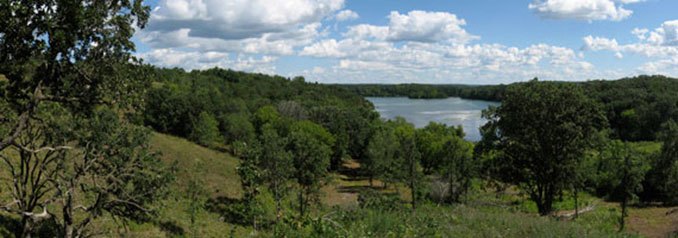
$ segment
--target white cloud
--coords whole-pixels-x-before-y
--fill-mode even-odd
[[[246,57],[242,55],[235,57],[231,57],[228,53],[209,51],[211,52],[189,52],[170,49],[157,49],[149,52],[137,54],[137,57],[144,59],[145,63],[149,63],[161,67],[178,67],[190,70],[195,69],[207,69],[215,67],[227,68],[271,74],[275,72],[275,67],[273,64],[277,58],[274,57],[264,56],[257,59],[252,57]]]
[[[674,75],[678,74],[678,20],[664,22],[661,26],[653,30],[635,28],[631,33],[638,38],[638,42],[629,44],[618,44],[616,40],[602,37],[598,37],[588,36],[583,38],[584,44],[581,50],[588,51],[608,51],[615,52],[615,56],[620,59],[623,57],[622,52],[642,56],[648,58],[655,59],[655,61],[646,63],[636,68],[636,71],[647,74],[657,74]]]
[[[664,71],[666,70],[673,71],[672,73],[674,74],[678,74],[678,56],[675,57],[675,58],[656,61],[657,62],[649,62],[637,68],[637,70],[638,70],[645,73],[654,74],[663,74],[667,75],[671,74],[670,72]]]
[[[625,19],[632,15],[633,11],[624,8],[623,4],[626,4],[642,2],[644,0],[548,0],[544,1],[540,0],[536,0],[534,4],[529,4],[527,7],[543,18],[563,20],[569,19],[589,21],[602,20],[620,21]]]
[[[451,40],[462,42],[477,38],[466,32],[462,27],[466,24],[465,20],[457,18],[456,15],[445,12],[436,12],[412,11],[405,15],[392,11],[389,17],[389,32],[387,40],[397,42],[404,41],[437,42]]]
[[[583,38],[584,44],[581,50],[588,51],[611,51],[616,53],[624,52],[638,55],[650,58],[665,58],[678,57],[678,20],[664,22],[660,27],[653,30],[635,28],[631,33],[637,37],[640,42],[625,45],[621,45],[614,39],[610,39],[602,37],[598,37],[588,36]]]
[[[228,1],[216,0],[161,0],[158,7],[152,14],[147,30],[152,31],[169,32],[181,29],[190,29],[190,36],[204,38],[237,39],[259,38],[265,33],[293,31],[300,26],[315,23],[343,8],[344,0],[235,0]]]
[[[344,21],[355,20],[359,18],[359,16],[357,13],[347,9],[348,10],[343,10],[337,13],[335,17],[336,20],[342,22]]]
[[[468,33],[462,26],[466,25],[465,20],[457,18],[455,14],[444,12],[411,11],[406,14],[407,15],[394,11],[389,14],[389,24],[386,26],[378,26],[363,24],[350,27],[345,36],[361,39],[373,38],[380,41],[401,42],[430,42],[453,41],[463,43],[479,38]]]
[[[313,73],[319,73],[317,74],[324,73],[325,73],[325,69],[321,67],[314,67],[313,69]]]
[[[615,55],[615,57],[619,59],[623,59],[623,54],[620,52],[616,52]]]
[[[198,50],[202,52],[214,51],[237,53],[273,55],[287,55],[294,54],[295,48],[312,43],[316,39],[326,34],[321,29],[321,20],[331,17],[338,11],[343,8],[344,0],[235,0],[231,1],[211,0],[161,0],[156,8],[152,13],[147,27],[135,35],[141,43],[145,43],[156,49],[178,48]]]

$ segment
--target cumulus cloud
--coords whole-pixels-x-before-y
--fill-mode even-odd
[[[234,0],[230,1],[212,0],[161,0],[158,7],[153,11],[147,30],[151,31],[170,32],[180,29],[190,29],[189,35],[192,37],[230,39],[237,39],[258,38],[267,33],[292,31],[301,26],[318,22],[334,12],[343,8],[344,0],[287,0],[283,1],[273,0]]]
[[[654,62],[649,62],[639,67],[638,66],[638,70],[645,73],[654,74],[663,74],[667,75],[671,73],[664,71],[665,70],[672,70],[674,74],[678,72],[678,57],[675,57],[675,58],[656,61]]]
[[[215,67],[226,68],[272,74],[276,71],[274,64],[276,57],[263,56],[259,58],[247,57],[241,55],[233,57],[227,53],[210,51],[211,52],[189,52],[171,49],[157,49],[144,53],[139,53],[137,56],[144,59],[145,63],[149,63],[157,66],[170,68],[174,67],[178,67],[190,70],[195,69],[207,69]]]
[[[640,72],[652,74],[673,74],[678,73],[678,20],[662,22],[661,26],[653,30],[636,28],[630,32],[637,37],[638,42],[629,44],[619,44],[616,39],[588,36],[583,38],[584,44],[581,50],[588,51],[607,51],[614,52],[616,57],[621,58],[623,57],[622,53],[633,54],[656,60],[655,61],[646,63],[636,69]]]
[[[215,51],[234,53],[273,55],[290,55],[295,53],[294,48],[309,44],[326,33],[321,30],[321,21],[332,16],[343,8],[344,0],[288,0],[284,1],[270,0],[235,0],[231,1],[209,0],[161,0],[152,13],[147,28],[137,33],[136,37],[142,42],[156,49],[180,48],[197,50],[202,52]]]
[[[532,10],[537,14],[543,18],[551,19],[566,20],[571,19],[589,21],[602,20],[621,21],[631,16],[633,11],[624,8],[623,4],[628,4],[641,2],[645,0],[548,0],[544,1],[540,0],[536,0],[534,4],[529,4],[528,8]]]
[[[618,43],[616,39],[612,39],[601,37],[587,36],[583,38],[584,44],[581,50],[588,51],[611,51],[617,53],[625,52],[642,56],[649,58],[665,58],[678,57],[678,20],[665,21],[662,25],[654,30],[636,28],[630,33],[637,37],[639,41],[636,43],[627,44],[623,45]]]
[[[406,14],[402,14],[396,11],[392,11],[388,17],[390,23],[386,26],[378,26],[363,24],[355,26],[351,26],[345,36],[361,39],[365,39],[370,38],[381,41],[400,42],[410,41],[419,42],[437,42],[446,41],[467,42],[471,40],[478,39],[478,37],[470,34],[462,27],[466,24],[465,20],[457,18],[455,14],[444,12],[411,11]]]
[[[347,9],[348,10],[343,10],[337,13],[335,17],[336,20],[341,22],[344,21],[355,20],[359,18],[359,16],[357,13]]]

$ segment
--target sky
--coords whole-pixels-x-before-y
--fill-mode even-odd
[[[153,8],[146,28],[138,29],[133,38],[137,48],[136,56],[148,63],[161,67],[178,67],[188,70],[218,67],[251,72],[281,75],[287,77],[304,76],[307,82],[332,83],[361,83],[494,84],[524,81],[537,77],[541,80],[580,81],[599,79],[615,79],[645,74],[660,74],[678,78],[678,0],[398,0],[152,0],[145,2]]]

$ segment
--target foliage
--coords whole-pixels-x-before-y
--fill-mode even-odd
[[[214,116],[208,113],[203,111],[199,115],[196,122],[192,126],[192,131],[190,135],[191,139],[204,146],[210,147],[220,140],[219,130],[217,121]]]
[[[150,221],[153,217],[152,202],[163,197],[165,185],[172,179],[170,172],[148,148],[146,130],[129,124],[124,119],[141,110],[139,102],[149,84],[145,78],[149,68],[138,65],[138,61],[132,56],[134,45],[130,39],[136,29],[143,28],[147,21],[150,9],[139,1],[124,0],[114,2],[92,1],[1,1],[0,7],[0,72],[3,76],[1,99],[3,105],[2,126],[6,132],[0,140],[0,147],[7,169],[11,170],[15,191],[12,202],[0,206],[5,210],[22,216],[22,229],[17,230],[17,237],[29,236],[45,227],[52,227],[55,232],[66,237],[80,237],[99,232],[90,229],[90,224],[95,220],[109,215],[118,220]],[[5,153],[18,154],[15,158],[5,157]]]
[[[507,174],[502,177],[526,190],[533,201],[537,203],[540,214],[545,215],[551,213],[554,196],[568,186],[568,178],[573,175],[580,159],[589,146],[589,140],[595,133],[596,129],[603,127],[605,119],[593,102],[585,97],[579,87],[569,84],[563,84],[548,82],[539,82],[534,80],[527,83],[509,87],[504,103],[494,111],[494,115],[486,115],[492,125],[496,127],[497,146],[504,152],[500,158],[501,162],[507,165],[502,173]]]
[[[361,162],[361,169],[368,177],[371,187],[373,183],[374,178],[381,179],[384,183],[393,183],[397,182],[396,170],[394,170],[396,161],[396,153],[399,148],[398,140],[395,133],[394,128],[391,127],[386,123],[381,122],[376,125],[376,128],[368,143],[366,157]]]
[[[269,124],[262,126],[262,133],[260,136],[259,143],[252,145],[255,147],[247,154],[252,157],[247,160],[256,161],[262,182],[271,192],[276,203],[277,213],[276,218],[276,222],[278,222],[282,213],[282,201],[289,192],[289,187],[288,183],[292,178],[294,171],[292,154],[285,150],[285,146],[288,141],[284,138],[280,137],[273,127]]]
[[[245,143],[251,142],[255,137],[255,129],[253,125],[250,121],[248,116],[243,113],[235,113],[233,114],[228,114],[222,117],[220,121],[220,131],[222,131],[223,138],[226,138],[228,143],[234,144],[237,141]]]
[[[416,84],[383,85],[377,84],[359,84],[357,85],[339,85],[340,87],[345,88],[358,94],[363,96],[374,97],[406,97],[416,99],[429,99],[453,97],[459,97],[467,99],[472,99],[492,101],[500,101],[504,98],[504,94],[506,89],[506,85],[489,85],[483,86],[461,85],[438,85]]]
[[[669,122],[664,123],[658,137],[663,143],[660,152],[653,155],[650,169],[643,183],[644,190],[640,197],[646,201],[660,201],[666,204],[678,204],[678,125],[672,120],[667,121]]]
[[[331,147],[334,143],[334,138],[321,126],[309,121],[296,122],[292,127],[287,148],[287,149],[293,157],[293,164],[295,171],[293,176],[300,188],[299,193],[299,211],[300,216],[305,216],[306,209],[311,201],[318,201],[317,195],[321,186],[327,181],[330,163]]]
[[[247,143],[261,133],[260,128],[265,124],[276,118],[295,121],[308,120],[321,125],[337,138],[338,144],[333,144],[333,168],[337,170],[344,156],[360,157],[364,153],[366,137],[370,134],[364,131],[372,120],[379,118],[369,101],[349,91],[336,86],[305,83],[300,77],[295,80],[277,76],[240,72],[215,68],[207,70],[186,72],[180,69],[165,69],[151,68],[153,86],[146,95],[143,116],[143,123],[162,133],[168,133],[202,143],[193,134],[192,126],[200,120],[200,114],[204,112],[215,117],[219,123],[218,133],[228,143],[242,142]],[[293,123],[283,122],[272,123],[282,136],[286,136],[288,127]]]
[[[399,147],[396,153],[393,165],[395,166],[395,178],[400,182],[406,185],[410,189],[411,197],[411,209],[415,211],[418,198],[422,191],[421,187],[424,179],[424,175],[420,163],[421,155],[417,147],[415,135],[415,130],[413,125],[405,121],[405,119],[398,117],[393,123],[395,133]]]
[[[613,141],[610,146],[608,154],[604,155],[606,157],[602,160],[610,160],[618,167],[612,175],[610,183],[613,189],[613,195],[621,200],[621,207],[622,207],[620,219],[620,231],[624,229],[625,224],[624,220],[628,216],[627,211],[628,203],[636,199],[637,199],[637,194],[643,190],[642,182],[648,167],[643,164],[644,158],[635,153],[627,143],[617,141]]]

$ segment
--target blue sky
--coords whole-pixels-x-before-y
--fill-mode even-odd
[[[146,2],[153,8],[148,26],[136,33],[137,56],[152,64],[162,67],[178,67],[190,70],[217,67],[279,75],[290,77],[300,75],[311,81],[326,83],[407,83],[486,84],[507,83],[532,79],[578,81],[593,79],[614,79],[642,74],[662,74],[678,78],[678,1],[670,0],[515,0],[509,1],[487,0],[361,0],[159,0]]]

